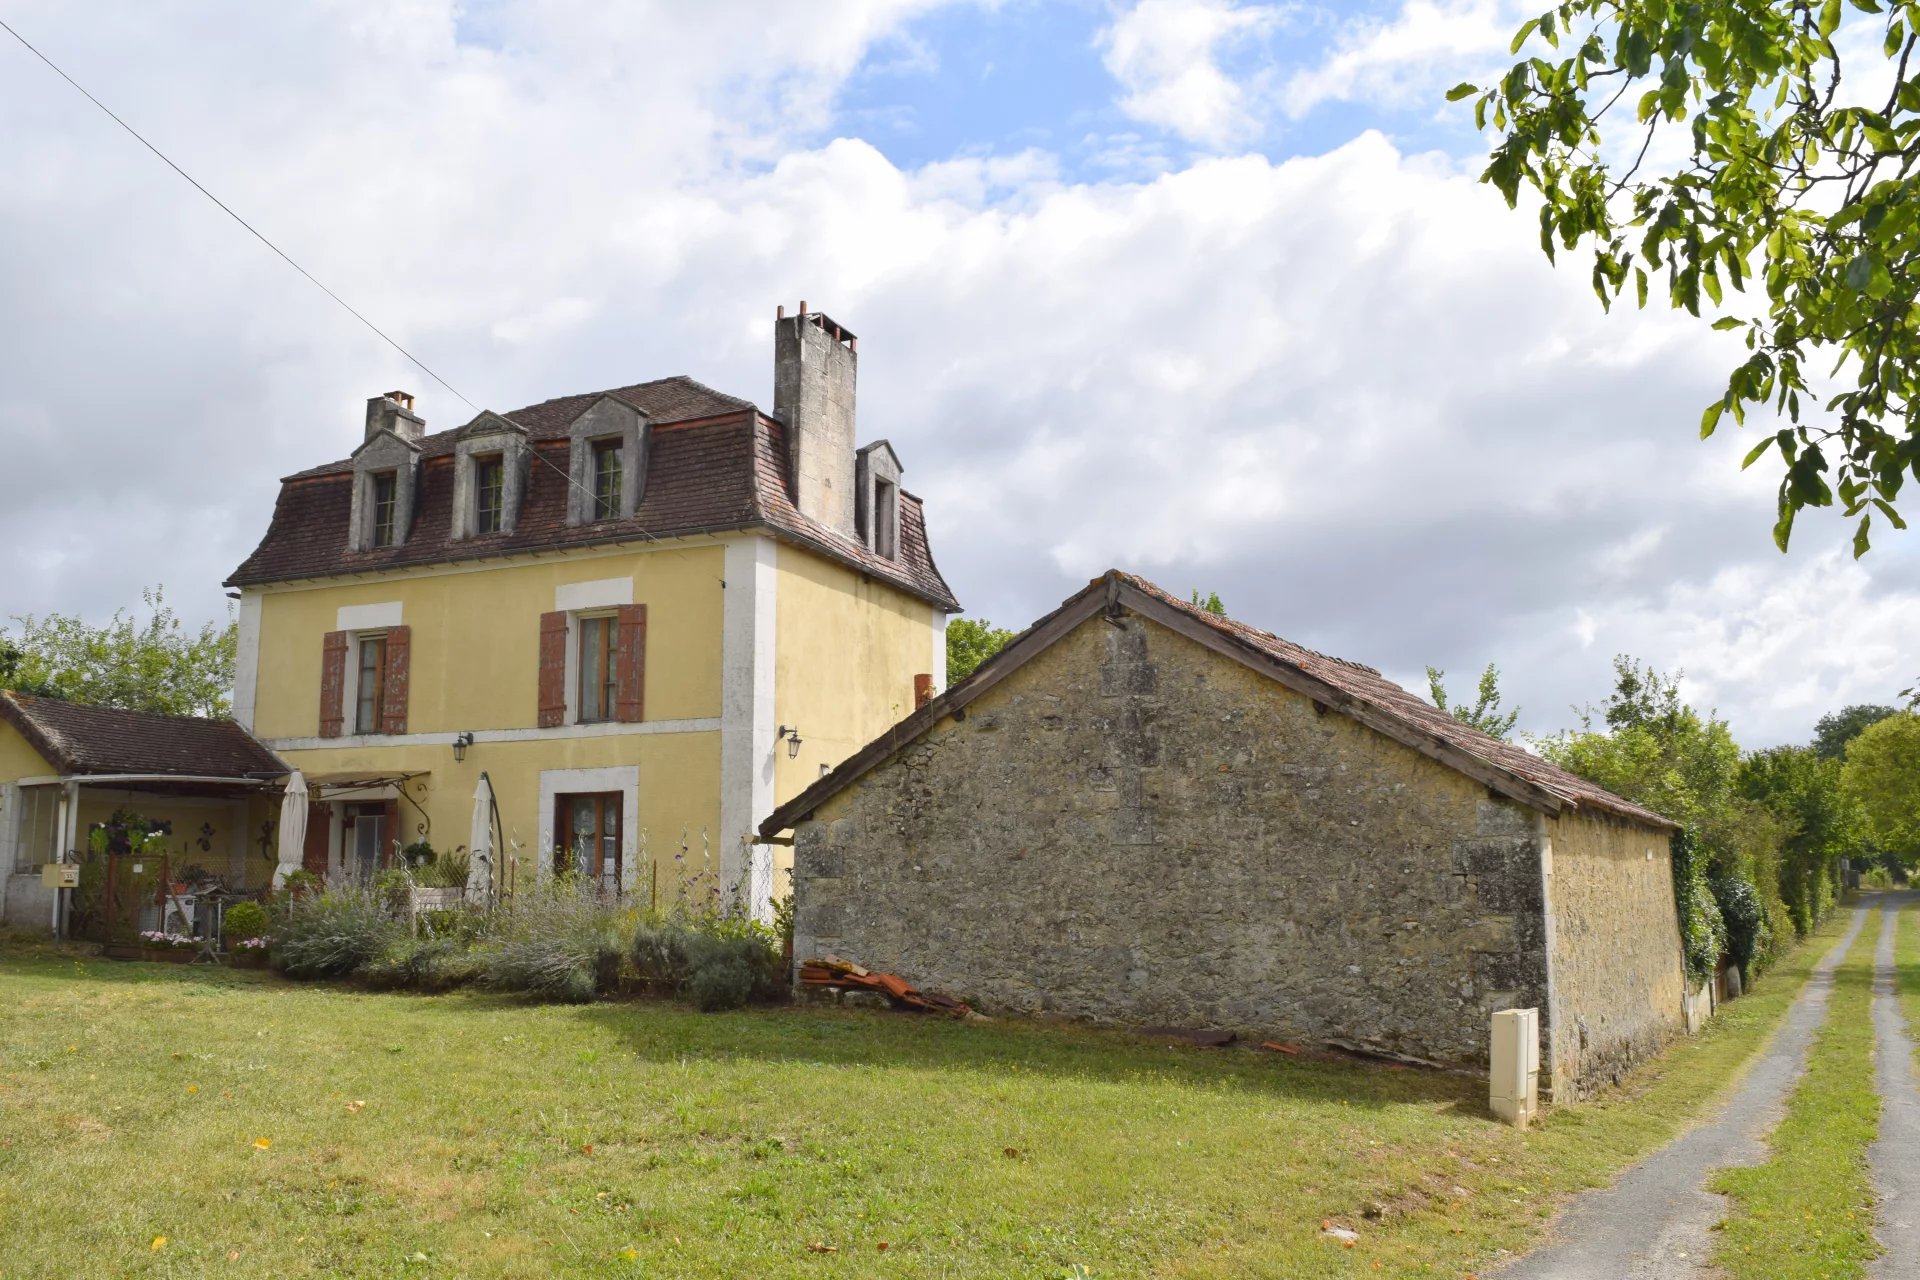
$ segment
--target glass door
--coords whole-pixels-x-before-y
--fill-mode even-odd
[[[554,870],[558,874],[572,874],[593,884],[603,895],[616,896],[623,890],[621,824],[623,797],[619,792],[560,795],[557,799]]]

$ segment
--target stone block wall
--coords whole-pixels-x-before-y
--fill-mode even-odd
[[[1484,1069],[1492,1011],[1547,1003],[1546,937],[1537,827],[1530,812],[1490,797],[1486,788],[1155,623],[1130,615],[1090,619],[928,735],[825,804],[795,835],[796,957],[832,953],[996,1009],[1120,1024],[1227,1028],[1252,1036],[1351,1044]]]
[[[1551,849],[1548,883],[1552,937],[1552,1046],[1542,1063],[1548,1067],[1555,1101],[1566,1101],[1619,1078],[1630,1067],[1654,1053],[1685,1028],[1685,977],[1667,833],[1590,815],[1571,814],[1541,821]]]

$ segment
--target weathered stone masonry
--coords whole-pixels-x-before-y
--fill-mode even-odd
[[[1089,619],[976,701],[821,806],[796,832],[796,955],[835,953],[996,1008],[1117,1023],[1226,1027],[1251,1035],[1358,1044],[1438,1061],[1484,1066],[1490,1012],[1519,1005],[1549,1006],[1540,827],[1535,815],[1469,778],[1138,615]]]

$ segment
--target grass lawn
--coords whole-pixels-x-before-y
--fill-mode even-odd
[[[961,1024],[876,1013],[781,1009],[708,1016],[661,1005],[533,1006],[478,993],[421,998],[288,983],[271,975],[113,962],[18,945],[0,952],[0,1276],[351,1276],[946,1277],[1177,1277],[1460,1276],[1533,1239],[1563,1193],[1601,1181],[1675,1132],[1749,1060],[1842,922],[1838,919],[1744,999],[1605,1100],[1558,1112],[1527,1135],[1486,1120],[1483,1080],[1263,1053],[1164,1048],[1125,1035],[1003,1022]],[[1325,1218],[1360,1232],[1350,1250],[1320,1235]]]
[[[1867,1149],[1877,1134],[1880,1109],[1874,1062],[1876,1037],[1871,1011],[1875,948],[1884,914],[1877,908],[1838,968],[1824,1023],[1814,1039],[1805,1074],[1789,1099],[1786,1116],[1769,1139],[1771,1158],[1757,1166],[1723,1171],[1709,1185],[1728,1194],[1734,1206],[1724,1225],[1714,1261],[1737,1280],[1843,1280],[1866,1275],[1866,1264],[1881,1252],[1872,1235],[1875,1195],[1868,1176]]]

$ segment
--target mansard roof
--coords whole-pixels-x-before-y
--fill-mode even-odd
[[[792,498],[783,425],[744,400],[719,392],[685,376],[563,397],[500,415],[526,431],[532,455],[522,507],[513,530],[459,540],[452,538],[455,453],[463,428],[426,435],[418,441],[421,465],[412,526],[398,546],[348,550],[353,464],[350,457],[284,477],[271,523],[260,544],[226,581],[229,587],[262,585],[558,549],[757,529],[830,558],[953,613],[960,607],[930,555],[921,501],[902,493],[900,558],[888,559],[800,513]],[[637,409],[650,423],[645,489],[633,517],[570,527],[566,522],[570,426],[605,396]]]

